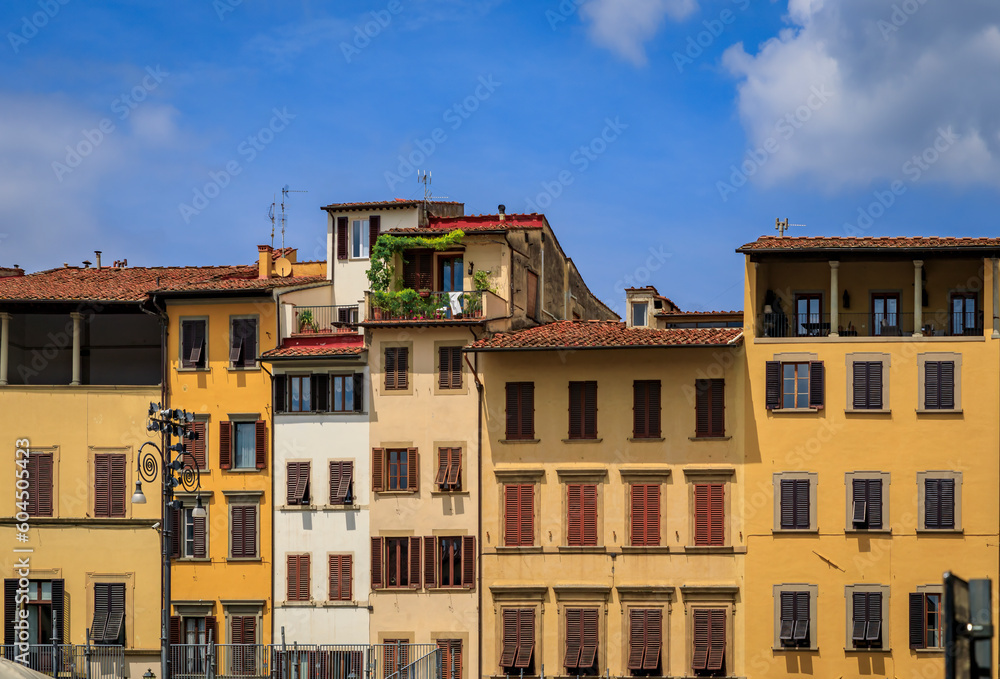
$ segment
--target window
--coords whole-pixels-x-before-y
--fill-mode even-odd
[[[535,643],[535,610],[531,608],[507,608],[502,610],[502,648],[500,662],[501,670],[506,674],[517,675],[522,671],[527,675],[535,674],[534,658],[533,654]]]
[[[902,327],[900,313],[900,293],[872,293],[871,298],[871,327],[873,336],[902,336]]]
[[[807,530],[812,528],[811,511],[811,483],[809,478],[789,478],[779,480],[780,494],[780,529],[785,530]]]
[[[232,558],[257,558],[258,554],[257,547],[257,529],[258,509],[257,505],[231,505],[230,510],[230,539],[231,545],[230,552]]]
[[[829,323],[822,324],[822,295],[818,293],[801,293],[795,295],[795,322],[797,330],[796,334],[800,336],[817,336],[826,333],[829,329]]]
[[[172,646],[171,653],[171,662],[174,668],[179,668],[179,673],[192,674],[205,673],[208,658],[207,653],[203,646],[210,640],[214,643],[220,643],[215,616],[171,616],[169,620],[169,641]]]
[[[883,605],[881,592],[860,592],[856,591],[851,593],[851,609],[852,615],[851,640],[854,648],[883,648],[882,639]]]
[[[956,528],[956,478],[923,478],[923,509],[924,529],[952,530]]]
[[[858,410],[883,410],[883,363],[879,361],[854,361],[852,367],[853,386],[852,391],[852,408]]]
[[[640,609],[634,608],[629,610],[629,644],[627,668],[633,676],[659,676],[663,674],[660,670],[660,659],[662,644],[662,610],[658,608],[650,609]]]
[[[767,409],[818,409],[824,407],[824,389],[825,373],[823,361],[796,361],[792,362],[768,361],[766,365],[766,378],[765,401]]]
[[[225,470],[232,469],[265,469],[267,459],[267,443],[268,439],[266,423],[263,419],[254,421],[226,421],[220,422],[219,448],[220,468]]]
[[[418,454],[416,448],[391,449],[374,448],[373,453],[372,471],[373,475],[373,491],[378,492],[417,492],[419,479]]]
[[[408,657],[410,640],[406,639],[384,639],[384,676],[388,678],[394,676],[405,676],[406,672],[400,672],[409,665],[409,661]]]
[[[922,591],[909,594],[909,647],[915,649],[935,649],[943,647],[942,609],[943,596],[940,591]],[[938,589],[938,586],[931,586],[926,589]]]
[[[428,588],[439,587],[458,587],[472,589],[475,585],[475,536],[438,537],[428,536],[424,538],[424,586]]]
[[[290,554],[286,558],[287,568],[286,601],[310,601],[310,554]]]
[[[565,608],[565,657],[564,666],[570,675],[594,675],[598,674],[597,664],[598,642],[599,634],[598,629],[599,611],[595,608]]]
[[[369,257],[369,220],[356,219],[352,220],[350,237],[351,253],[351,257],[356,259]]]
[[[924,366],[924,408],[929,410],[933,409],[948,410],[955,408],[955,363],[951,361],[925,361]]]
[[[171,519],[173,530],[171,537],[172,542],[171,549],[173,558],[196,558],[200,559],[207,558],[207,517],[193,517],[193,508],[172,509]]]
[[[230,348],[230,364],[232,368],[257,368],[257,317],[247,318],[233,317],[231,321]]]
[[[810,599],[810,591],[781,591],[780,596],[780,622],[779,639],[782,647],[809,647]]]
[[[725,544],[725,515],[724,492],[725,484],[719,483],[695,483],[694,488],[694,545],[699,546],[721,546]]]
[[[630,492],[631,510],[630,514],[631,540],[631,546],[660,546],[660,484],[641,484],[635,483],[630,485]]]
[[[419,588],[421,579],[421,537],[373,537],[372,542],[372,588]]]
[[[534,382],[507,382],[506,387],[506,439],[511,440],[534,440]]]
[[[647,324],[647,314],[648,304],[644,302],[642,303],[632,303],[631,307],[632,319],[632,325],[636,327],[645,327]]]
[[[982,326],[977,308],[977,297],[975,293],[957,292],[951,294],[951,315],[950,319],[952,335],[982,335]]]
[[[696,381],[696,437],[725,437],[725,379],[701,379]]]
[[[230,620],[230,643],[236,647],[231,647],[231,673],[242,675],[255,675],[257,671],[257,658],[254,646],[257,642],[257,617],[253,615],[231,615]]]
[[[94,454],[95,479],[94,496],[94,516],[106,518],[112,517],[121,518],[126,516],[125,502],[126,498],[126,454]]]
[[[363,408],[363,374],[357,373],[350,375],[332,375],[333,392],[332,407],[332,412],[361,412]]]
[[[438,470],[435,479],[435,485],[442,491],[460,491],[462,487],[461,473],[462,469],[462,449],[440,447],[438,451]]]
[[[660,417],[660,400],[661,384],[659,380],[636,380],[634,384],[634,396],[633,413],[634,419],[633,438],[661,438]]]
[[[439,379],[438,386],[442,389],[462,389],[462,348],[458,346],[443,346],[439,348]]]
[[[310,481],[311,471],[309,462],[287,462],[286,489],[286,505],[308,505],[310,501]]]
[[[353,503],[355,497],[353,491],[353,477],[354,465],[353,461],[330,461],[330,505],[348,505]]]
[[[385,347],[385,390],[406,390],[408,387],[408,347]]]
[[[438,257],[438,272],[440,284],[439,290],[446,292],[457,291],[462,291],[464,286],[464,268],[462,255],[448,255]]]
[[[882,514],[882,479],[878,478],[873,479],[855,478],[852,481],[852,518],[851,522],[854,529],[858,530],[881,529],[883,525]]]
[[[695,676],[725,676],[726,627],[726,609],[710,609],[700,608],[693,610],[693,643],[692,666]]]
[[[404,263],[403,270],[404,287],[416,290],[431,290],[433,283],[433,260],[434,254],[433,250],[423,249],[410,249],[403,252]]]
[[[207,424],[205,420],[197,420],[189,425],[190,429],[195,433],[196,439],[185,441],[184,444],[186,455],[184,459],[185,463],[185,468],[196,468],[202,470],[208,470],[206,446]]]
[[[436,643],[441,652],[441,661],[442,672],[441,679],[462,679],[462,641],[459,639],[438,639]]]
[[[29,484],[26,510],[29,516],[36,517],[51,517],[53,513],[53,453],[37,453],[32,451],[27,459],[28,480]]]
[[[597,484],[567,484],[567,544],[571,546],[598,546],[597,488]]]
[[[124,645],[125,583],[94,583],[94,616],[91,626],[91,641],[98,644]]]
[[[289,412],[359,412],[363,410],[363,374],[331,375],[324,373],[317,373],[309,375],[274,375],[274,405],[276,413]]]
[[[311,399],[312,391],[310,379],[310,375],[289,375],[287,378],[289,385],[289,405],[288,410],[291,412],[308,412],[312,410]]]
[[[185,369],[205,369],[207,365],[206,339],[207,331],[207,320],[203,319],[181,320],[181,367]]]
[[[30,580],[28,584],[28,599],[23,604],[28,616],[27,640],[16,638],[18,631],[13,627],[14,619],[13,614],[18,607],[19,587],[18,578],[4,579],[4,606],[5,616],[4,643],[9,646],[19,642],[40,645],[51,644],[54,636],[60,642],[64,642],[64,580]]]
[[[328,597],[330,601],[351,601],[353,597],[352,593],[353,575],[353,556],[349,554],[330,554],[329,559],[329,582]]]
[[[506,484],[504,488],[504,544],[508,547],[512,546],[527,547],[533,546],[534,530],[534,484]]]
[[[597,381],[586,381],[586,382],[569,382],[569,419],[568,438],[573,439],[597,439]]]

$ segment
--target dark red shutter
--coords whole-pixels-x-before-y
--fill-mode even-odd
[[[582,609],[567,608],[565,611],[565,633],[564,666],[568,669],[578,669],[580,666],[580,659],[582,648]],[[574,674],[570,672],[567,674]]]
[[[110,498],[111,466],[109,456],[104,454],[97,454],[94,456],[95,474],[94,499],[94,513],[95,517],[106,517],[110,516],[110,508],[111,502]]]
[[[371,215],[369,218],[369,245],[370,253],[374,251],[375,246],[379,237],[380,231],[380,216],[376,215]]]
[[[193,554],[193,558],[207,558],[206,524],[206,517],[192,517],[194,537]]]
[[[706,669],[710,671],[716,671],[721,670],[723,666],[726,642],[726,614],[724,609],[712,609],[710,612],[710,621],[709,625],[710,639],[709,649]]]
[[[265,469],[267,465],[267,440],[268,442],[266,421],[262,420],[258,420],[255,424],[255,460],[257,469]]]
[[[172,645],[180,645],[182,642],[182,622],[181,617],[172,615],[169,620],[169,643]]]
[[[515,659],[518,649],[519,609],[503,609],[502,614],[502,645],[500,663],[500,667],[504,669],[514,668],[515,664]],[[16,591],[16,579],[15,582],[15,589]]]
[[[110,462],[110,517],[121,518],[126,517],[126,506],[125,508],[127,487],[126,478],[126,455],[122,454],[109,454]]]
[[[921,649],[926,647],[925,622],[925,611],[924,606],[925,596],[921,593],[909,593],[909,647],[915,649]]]
[[[586,546],[596,546],[598,543],[598,524],[597,501],[597,486],[593,484],[585,484],[582,490],[582,498],[583,502],[582,511],[582,544]]]
[[[424,586],[429,589],[433,588],[437,586],[437,559],[436,538],[433,536],[424,536],[423,541],[424,573]]]
[[[29,512],[32,516],[49,517],[53,516],[53,455],[49,453],[32,453],[29,457],[29,469],[31,486],[29,500]]]
[[[715,546],[725,545],[724,484],[709,484],[710,533],[709,544]]]
[[[629,613],[629,648],[627,664],[627,669],[633,671],[642,670],[646,646],[646,611],[641,609],[631,609]]]
[[[520,609],[518,617],[518,626],[517,630],[518,641],[517,650],[514,667],[519,669],[529,667],[531,660],[535,643],[535,609]]]
[[[372,483],[374,492],[382,492],[384,489],[384,464],[385,450],[382,448],[373,448],[372,459]]]
[[[349,255],[348,232],[348,218],[345,216],[336,218],[337,258],[339,260],[347,260]]]
[[[519,532],[519,542],[520,546],[533,546],[534,526],[534,485],[530,484],[521,484],[519,495],[519,519],[520,523]]]
[[[407,451],[407,471],[408,475],[407,482],[407,490],[413,492],[419,491],[419,458],[417,448],[409,448]]]
[[[439,388],[450,388],[451,379],[450,381],[451,360],[450,347],[439,347]]]
[[[298,556],[298,600],[303,601],[309,601],[311,598],[310,594],[311,558],[311,554],[304,554]]]
[[[419,589],[421,586],[421,570],[422,566],[421,557],[421,537],[409,537],[409,587],[413,589]]]
[[[643,663],[643,670],[656,670],[659,665],[662,642],[662,611],[659,609],[648,609],[646,613],[646,645]]]
[[[448,472],[450,468],[451,457],[449,448],[439,448],[438,450],[439,462],[438,469],[434,482],[436,486],[443,486],[447,483]]]
[[[537,308],[538,304],[538,274],[527,270],[526,275],[526,316],[531,319],[538,320]]]
[[[286,558],[286,600],[291,601],[299,601],[299,560],[298,555],[289,554]]]
[[[821,361],[814,361],[810,363],[809,398],[810,407],[820,409],[824,407],[825,383],[825,376],[824,363]]]
[[[217,624],[217,620],[215,616],[205,616],[206,628],[206,640],[215,644],[221,643],[218,633]]]
[[[231,469],[232,463],[232,423],[228,421],[223,421],[219,423],[219,457],[221,469]]]
[[[476,581],[476,570],[475,566],[476,552],[476,538],[473,536],[463,536],[462,541],[462,581],[463,587],[470,589],[475,589]]]
[[[196,464],[198,468],[203,470],[208,468],[206,450],[206,422],[202,421],[197,421],[191,424],[192,431],[195,433],[196,439],[185,444],[191,452]]]
[[[767,361],[766,366],[765,393],[765,405],[766,409],[780,409],[782,404],[781,399],[782,384],[781,383],[781,363],[777,361]]]
[[[520,504],[520,490],[521,486],[513,484],[508,484],[504,486],[504,505],[505,509],[504,518],[504,546],[516,546],[520,545],[520,518],[519,514]]]
[[[567,487],[567,544],[571,546],[578,546],[582,545],[583,523],[582,511],[583,499],[583,486],[579,484],[569,484]]]
[[[181,509],[170,508],[170,536],[171,558],[179,558],[183,555],[181,552],[183,529]]]
[[[383,562],[384,546],[383,548],[384,539],[380,537],[371,537],[371,589],[380,589],[384,587]]]

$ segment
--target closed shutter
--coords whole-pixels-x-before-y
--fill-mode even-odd
[[[17,607],[15,603],[17,595],[18,585],[18,578],[4,579],[4,645],[11,645],[17,643],[14,626],[16,615]]]
[[[49,517],[53,516],[53,455],[49,453],[32,453],[28,459],[29,478],[31,485],[28,503],[28,512],[30,516]]]
[[[534,384],[530,382],[522,382],[518,383],[507,383],[506,388],[506,435],[508,439],[516,439],[529,440],[534,437],[534,415],[533,394]]]
[[[298,555],[287,555],[286,560],[286,600],[291,601],[295,601],[299,600],[299,559]]]
[[[955,528],[954,513],[955,515],[955,483],[954,479],[940,479],[940,528],[947,529],[951,529]]]
[[[95,517],[109,517],[111,514],[111,467],[110,456],[103,454],[96,454],[94,457],[95,477],[94,498],[94,513]]]
[[[413,492],[417,492],[419,488],[419,458],[417,448],[409,448],[407,451],[407,490]]]
[[[859,361],[853,362],[853,386],[852,405],[854,409],[868,409],[868,363]]]
[[[476,583],[476,540],[475,536],[463,536],[462,541],[462,582],[464,588],[471,589],[475,589]]]
[[[245,511],[246,507],[240,506],[233,506],[230,510],[230,536],[232,557],[237,558],[241,558],[247,556],[244,551],[245,537]]]
[[[597,437],[597,381],[584,382],[583,393],[584,400],[583,411],[583,438],[593,439]]]
[[[944,409],[955,409],[955,384],[954,377],[955,365],[954,361],[941,361],[939,371],[939,408]]]
[[[384,489],[384,480],[385,470],[384,466],[385,452],[384,448],[373,448],[372,459],[372,483],[374,492],[382,492]]]
[[[265,469],[267,465],[267,430],[266,421],[262,420],[258,420],[255,424],[255,465],[257,469]]]
[[[583,438],[583,382],[569,382],[569,417],[568,438],[573,439]]]
[[[258,526],[257,522],[258,516],[257,514],[258,510],[256,505],[249,505],[244,508],[244,522],[243,526],[244,534],[244,544],[243,548],[245,556],[255,558],[258,556],[257,547],[257,534]]]
[[[855,361],[853,365],[853,385],[852,404],[854,409],[882,409],[883,381],[882,362],[873,362]]]
[[[925,623],[924,622],[925,610],[924,606],[925,596],[920,593],[909,593],[909,647],[913,649],[921,649],[926,647]]]
[[[656,484],[632,484],[631,489],[631,528],[632,546],[658,546],[660,542],[660,516],[660,487]]]
[[[206,432],[206,421],[196,421],[191,426],[192,430],[195,434],[195,439],[186,445],[190,447],[196,464],[199,469],[204,470],[208,468],[207,461]]]
[[[436,538],[432,536],[424,536],[423,541],[424,571],[423,575],[424,579],[424,586],[429,589],[437,586],[437,559]]]
[[[184,534],[183,515],[180,509],[170,508],[170,546],[172,558],[180,558],[182,555],[182,543]]]
[[[220,468],[226,470],[231,469],[232,463],[232,423],[228,421],[223,421],[219,423],[219,452]]]
[[[940,368],[941,362],[933,361],[927,361],[924,365],[925,396],[924,401],[924,409],[939,409],[943,406],[940,405]]]
[[[521,524],[520,513],[521,502],[520,497],[522,486],[514,484],[509,484],[504,486],[504,546],[521,546],[521,535],[520,528]]]
[[[408,347],[398,347],[396,353],[396,371],[395,375],[396,381],[396,388],[404,390],[408,388]]]
[[[954,529],[954,505],[955,495],[953,479],[925,479],[925,527],[931,529]]]
[[[814,361],[810,363],[809,398],[810,407],[821,409],[824,407],[825,390],[825,376],[824,363],[821,361]]]
[[[780,524],[782,529],[810,529],[809,491],[810,481],[806,479],[781,479],[780,484],[781,497],[780,502]]]
[[[384,587],[383,563],[384,545],[384,539],[380,537],[373,537],[371,540],[371,589],[380,589]]]
[[[461,347],[439,347],[439,388],[461,388],[462,384],[462,364]]]
[[[340,573],[339,592],[338,592],[340,600],[348,601],[353,600],[353,555],[340,555]]]
[[[404,252],[404,261],[403,272],[404,286],[416,290],[430,290],[433,284],[433,251],[422,249],[412,249]]]
[[[521,384],[520,393],[520,433],[524,439],[534,439],[534,403],[533,398],[534,384],[530,382],[526,382]]]
[[[206,517],[192,517],[194,538],[193,551],[192,557],[196,558],[207,558],[207,542]]]
[[[54,631],[53,634],[58,643],[66,643],[65,632],[66,627],[65,614],[66,609],[65,592],[65,583],[63,579],[53,579],[51,582],[51,595]]]
[[[310,600],[311,558],[310,554],[305,554],[298,557],[298,600],[302,601],[306,601]]]
[[[506,439],[516,439],[521,438],[520,433],[520,423],[519,410],[520,402],[519,383],[506,383]]]
[[[126,516],[126,494],[127,490],[126,475],[126,455],[122,454],[113,454],[109,455],[110,463],[110,517],[123,518]]]
[[[647,382],[647,410],[648,436],[652,438],[659,438],[661,435],[661,384],[659,380]]]
[[[781,363],[777,361],[766,361],[765,380],[765,405],[766,409],[781,409],[781,393],[782,389],[781,380]]]
[[[564,666],[568,669],[578,669],[580,666],[580,660],[582,649],[582,609],[575,609],[567,608],[565,611],[565,633]]]
[[[369,249],[370,253],[374,253],[375,246],[379,237],[380,231],[380,216],[376,215],[371,215],[369,218]]]
[[[217,618],[214,616],[205,616],[206,640],[209,643],[213,643],[217,644],[222,642],[218,635]]]
[[[393,347],[387,347],[384,351],[384,362],[385,384],[385,389],[389,390],[397,388],[396,383],[397,348]]]
[[[710,436],[717,437],[721,437],[725,436],[725,381],[722,379],[711,379],[710,400]]]
[[[347,260],[349,256],[348,229],[348,219],[345,215],[344,217],[338,217],[336,221],[337,255],[337,260]]]
[[[725,436],[724,417],[724,379],[705,379],[696,381],[696,437],[721,437]]]
[[[330,412],[330,377],[327,373],[311,374],[312,400],[311,405],[313,411],[320,412]]]
[[[869,362],[867,368],[867,408],[872,409],[883,409],[883,364],[880,362]]]
[[[633,417],[634,418],[633,433],[633,438],[641,438],[647,436],[648,428],[647,411],[648,411],[646,382],[635,381],[634,386]]]
[[[868,507],[868,528],[875,529],[882,529],[882,483],[881,479],[872,479],[867,481]]]
[[[696,484],[694,490],[695,518],[695,545],[712,546],[725,545],[724,484]]]
[[[421,570],[422,566],[421,557],[421,537],[409,537],[409,587],[413,589],[419,589],[421,586]]]
[[[579,484],[568,484],[567,489],[567,544],[573,546],[579,546],[583,545],[583,486]]]

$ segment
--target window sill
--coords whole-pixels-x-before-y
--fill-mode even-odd
[[[312,600],[304,601],[278,601],[276,605],[278,607],[298,608],[303,607],[314,607],[318,604]]]
[[[651,546],[638,546],[626,545],[621,547],[621,552],[624,554],[665,554],[670,552],[671,548],[665,545]]]
[[[891,409],[863,409],[860,408],[856,409],[845,409],[845,414],[852,415],[850,414],[867,415],[869,414],[874,415],[888,415],[892,413]]]
[[[350,504],[326,504],[318,506],[318,510],[323,511],[356,511],[361,509],[361,505],[354,503]]]
[[[778,408],[770,409],[770,412],[774,414],[790,414],[813,413],[817,413],[823,409],[815,407],[811,407],[807,408]]]
[[[227,372],[254,372],[262,370],[259,366],[251,367],[239,367],[227,366]]]
[[[228,473],[236,473],[240,474],[253,473],[257,473],[265,471],[265,469],[249,468],[231,468],[229,469],[222,469],[223,472]]]
[[[380,491],[373,491],[376,495],[399,496],[413,496],[417,495],[417,490],[382,490]]]
[[[732,436],[723,436],[719,437],[707,436],[694,436],[689,438],[689,440],[695,442],[725,441],[728,441],[732,439]]]
[[[377,593],[382,592],[398,594],[399,593],[418,593],[419,588],[414,587],[408,586],[385,586],[378,588],[373,588],[371,593]]]
[[[211,557],[172,557],[172,561],[175,563],[211,563]]]
[[[445,491],[437,490],[430,493],[432,497],[466,496],[464,497],[471,496],[471,491],[465,490]]]
[[[925,409],[919,408],[914,411],[918,414],[932,415],[935,414],[963,414],[963,409]]]
[[[818,528],[801,529],[790,529],[784,528],[782,529],[773,529],[771,533],[778,535],[806,534],[811,535],[818,535],[819,531]]]
[[[683,547],[684,553],[693,554],[743,554],[747,552],[746,547],[739,547],[730,545],[716,546],[688,545]]]
[[[439,593],[474,592],[473,588],[460,585],[458,586],[436,587],[425,588],[425,591],[429,593]]]
[[[848,528],[844,530],[846,534],[856,534],[854,535],[872,534],[886,536],[892,534],[891,528],[876,529]]]
[[[818,646],[800,647],[788,647],[781,646],[777,647],[772,647],[773,652],[789,653],[802,652],[814,653],[819,651]]]
[[[918,654],[925,655],[936,655],[944,653],[944,647],[938,647],[936,648],[911,648],[911,650]]]
[[[497,546],[495,550],[497,554],[514,554],[543,553],[543,547],[539,545],[537,546],[534,545],[530,546]]]
[[[644,442],[664,442],[666,438],[660,437],[628,437],[627,440],[631,442],[641,443]]]
[[[524,444],[536,444],[540,443],[540,439],[498,439],[499,443],[507,445]]]
[[[227,557],[225,561],[229,562],[256,563],[262,563],[262,557]]]
[[[312,416],[320,415],[325,416],[331,415],[340,416],[365,415],[366,411],[314,411],[311,410],[307,411],[279,411],[275,413],[275,416]]]
[[[606,553],[608,549],[604,546],[583,546],[561,545],[557,547],[558,552],[563,553]]]
[[[357,601],[338,600],[336,601],[328,601],[316,602],[317,607],[334,608],[348,608],[367,607],[367,603],[363,604]]]
[[[891,654],[892,650],[891,648],[844,648],[845,653],[866,653],[887,654]]]
[[[309,511],[314,511],[319,508],[315,505],[310,504],[300,505],[288,505],[286,504],[277,506],[276,509],[280,511],[290,511],[294,512]]]
[[[568,438],[560,440],[564,443],[571,444],[576,444],[581,443],[585,444],[589,443],[593,444],[602,442],[604,438]]]
[[[919,535],[932,535],[936,534],[953,535],[962,535],[964,532],[962,528],[942,529],[938,529],[919,528],[915,531]]]
[[[207,367],[191,368],[178,367],[175,368],[176,372],[181,373],[210,373],[211,369]]]

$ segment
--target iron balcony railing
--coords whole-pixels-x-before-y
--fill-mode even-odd
[[[19,663],[26,659],[28,668],[46,675],[66,679],[119,679],[125,675],[124,650],[122,646],[51,644],[47,645],[29,645],[27,652],[23,654],[16,645],[2,645],[2,654],[5,659]]]
[[[470,321],[486,320],[503,317],[508,313],[507,302],[490,291],[439,291],[418,293],[412,290],[405,290],[385,293],[366,291],[366,321],[429,322]]]
[[[834,330],[841,337],[911,337],[915,330],[915,314],[911,312],[839,312],[837,320],[837,328],[832,328],[831,315],[826,313],[794,314],[774,312],[757,314],[757,337],[787,338],[792,337],[828,337]],[[953,314],[926,312],[922,316],[921,331],[924,336],[981,336],[983,332],[982,319],[974,314],[957,313]]]
[[[295,306],[293,312],[291,334],[303,334],[318,333],[322,334],[349,333],[356,333],[359,321],[360,305],[306,306]]]

